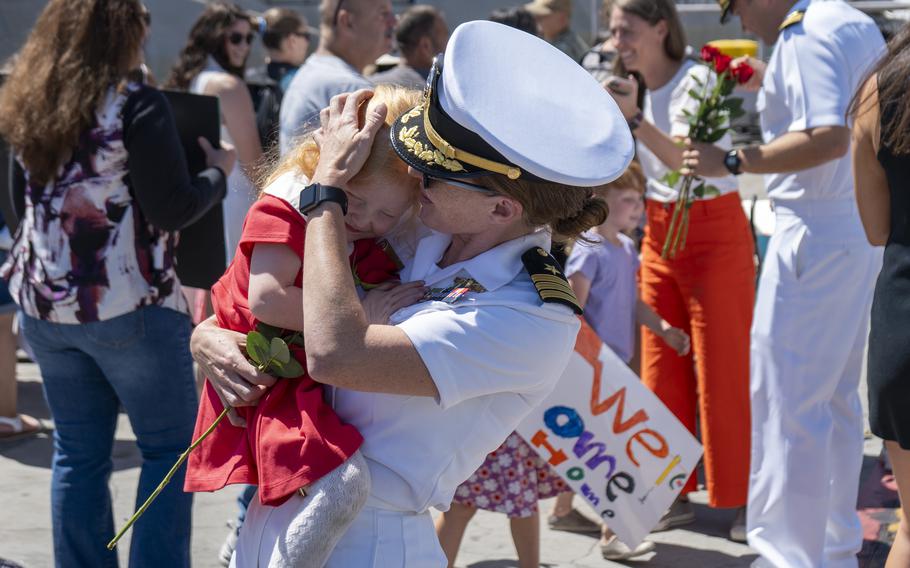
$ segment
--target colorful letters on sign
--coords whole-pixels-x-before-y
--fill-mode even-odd
[[[703,448],[651,391],[641,384],[638,378],[598,337],[583,320],[574,353],[562,378],[552,393],[517,429],[536,450],[609,525],[626,544],[634,547],[647,535],[676,496],[701,456]]]

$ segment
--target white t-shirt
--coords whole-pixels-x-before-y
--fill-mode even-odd
[[[699,86],[697,81],[701,81],[703,85],[710,75],[708,67],[686,58],[674,76],[665,86],[646,92],[642,111],[644,119],[672,137],[684,137],[688,135],[689,125],[683,110],[695,113],[699,105],[689,94],[689,89],[699,91],[704,88]],[[678,191],[659,181],[670,169],[642,143],[638,143],[638,156],[647,180],[646,198],[662,202],[674,202],[678,197]],[[722,194],[735,192],[739,188],[733,175],[721,178],[706,178],[707,184],[715,186]],[[716,144],[723,148],[730,148],[732,143],[728,133]]]
[[[774,47],[757,100],[764,141],[769,142],[787,133],[825,126],[848,126],[846,112],[850,100],[871,67],[884,52],[884,39],[872,19],[839,0],[800,0],[790,11],[805,10],[802,21],[787,27],[782,31]],[[853,186],[851,156],[849,152],[842,157],[813,168],[792,173],[766,174],[765,179],[769,196],[775,200],[853,200]]]
[[[422,512],[432,507],[447,511],[458,485],[467,479],[554,387],[568,363],[580,324],[576,316],[565,306],[541,301],[519,257],[533,246],[549,250],[550,236],[541,231],[504,243],[472,259],[441,269],[437,264],[452,238],[433,231],[418,242],[414,258],[405,264],[402,281],[424,280],[429,287],[448,287],[457,276],[474,278],[487,291],[468,294],[454,305],[439,301],[424,301],[394,313],[391,322],[405,332],[412,341],[439,391],[439,399],[335,390],[335,410],[342,419],[358,428],[365,440],[361,450],[369,465],[372,479],[371,504],[392,510]]]

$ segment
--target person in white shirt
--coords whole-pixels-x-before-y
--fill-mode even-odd
[[[840,0],[729,0],[721,3],[724,16],[738,14],[744,27],[774,47],[767,65],[752,59],[756,72],[752,86],[761,88],[758,98],[764,144],[730,151],[700,145],[683,158],[705,176],[744,172],[764,173],[768,194],[773,201],[776,223],[760,279],[751,338],[752,452],[747,526],[749,545],[761,554],[758,566],[855,568],[863,536],[855,509],[863,450],[863,417],[858,393],[874,280],[881,266],[881,251],[867,244],[853,195],[848,104],[869,70],[884,51],[884,40],[872,19]]]
[[[710,507],[737,508],[729,530],[730,539],[744,542],[749,468],[749,336],[755,293],[754,247],[747,220],[742,209],[736,180],[725,171],[705,181],[716,187],[719,193],[694,200],[689,210],[690,221],[684,246],[672,259],[662,257],[681,183],[672,188],[664,179],[665,174],[682,166],[683,141],[689,132],[687,113],[696,113],[698,103],[688,92],[702,90],[709,81],[709,69],[686,57],[686,39],[673,0],[619,0],[613,3],[610,15],[611,41],[617,55],[614,66],[618,76],[607,83],[638,140],[638,156],[648,180],[646,194],[647,226],[642,244],[641,299],[670,323],[691,333],[692,353],[681,357],[652,330],[642,330],[641,375],[643,381],[695,435],[697,419],[705,453],[704,466]],[[694,474],[655,530],[664,530],[694,521],[694,511],[686,495],[697,488]],[[631,72],[639,74],[646,88],[639,108],[638,83],[624,78]],[[723,147],[731,147],[728,133],[718,143]]]
[[[426,284],[425,300],[393,313],[389,325],[367,325],[353,282],[344,241],[344,185],[360,168],[384,119],[384,107],[357,117],[368,90],[336,97],[321,114],[322,126],[316,135],[321,155],[310,185],[301,192],[300,209],[308,218],[303,281],[304,336],[310,377],[334,388],[335,412],[360,430],[373,486],[367,505],[341,540],[326,566],[446,566],[446,559],[435,536],[428,508],[447,509],[456,489],[554,387],[574,347],[580,309],[562,272],[548,252],[552,236],[575,236],[606,218],[606,206],[591,188],[620,176],[630,162],[634,151],[631,135],[615,104],[595,80],[544,40],[499,24],[478,21],[461,25],[453,34],[445,55],[432,68],[430,86],[421,104],[399,118],[386,135],[413,175],[423,180],[420,218],[426,229],[406,263],[401,279]],[[260,375],[238,354],[237,338],[208,324],[198,327],[192,346],[211,383],[230,406],[250,404],[273,379]],[[306,499],[297,495],[276,509],[252,503],[237,546],[272,547],[286,528],[283,519]],[[512,65],[518,56],[530,56],[538,63],[532,68]]]
[[[396,20],[390,0],[324,0],[320,7],[320,40],[317,49],[298,70],[284,94],[280,111],[279,145],[282,156],[293,146],[295,139],[301,135],[308,125],[318,123],[318,112],[327,106],[332,97],[342,93],[369,87],[373,84],[362,75],[363,70],[380,56],[391,50]]]

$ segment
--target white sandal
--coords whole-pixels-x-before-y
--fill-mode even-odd
[[[16,440],[38,434],[45,430],[44,424],[38,419],[28,416],[37,422],[37,426],[30,429],[22,419],[21,414],[12,418],[0,416],[0,424],[9,427],[10,431],[0,431],[0,442]]]

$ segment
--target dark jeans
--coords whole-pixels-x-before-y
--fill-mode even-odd
[[[54,550],[56,567],[117,567],[117,553],[105,549],[115,530],[110,491],[108,485],[113,466],[111,455],[120,404],[126,410],[143,459],[135,506],[139,507],[156,487],[192,439],[197,403],[189,345],[190,317],[166,308],[146,307],[109,320],[79,325],[53,323],[23,316],[23,332],[34,351],[42,376],[46,397],[55,423],[53,468],[51,492]],[[183,467],[131,530],[130,566],[135,568],[190,567],[191,495],[183,492],[184,471]],[[118,526],[132,514],[133,510],[117,512]]]

